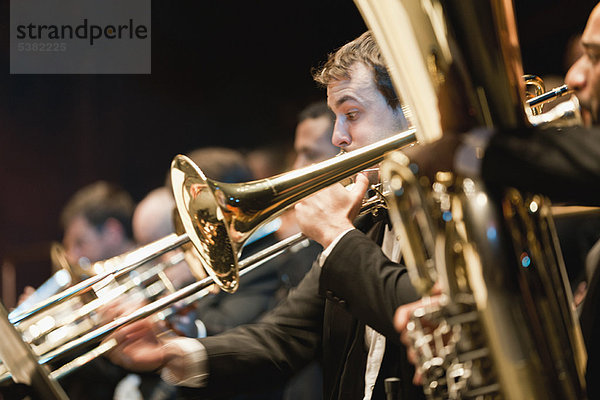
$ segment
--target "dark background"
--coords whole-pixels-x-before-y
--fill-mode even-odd
[[[152,75],[9,75],[9,1],[1,0],[0,79],[0,260],[16,266],[16,288],[4,287],[3,299],[8,307],[26,284],[37,286],[50,275],[48,252],[50,241],[61,239],[58,218],[61,207],[78,188],[99,179],[116,181],[130,191],[136,201],[163,182],[173,156],[198,147],[218,145],[245,150],[269,144],[285,147],[291,145],[297,112],[309,102],[324,98],[324,92],[311,81],[310,70],[325,60],[328,53],[362,33],[366,28],[353,2],[340,0],[280,1],[152,1]],[[525,72],[543,76],[548,74],[565,75],[563,55],[568,37],[582,30],[595,1],[539,0],[516,0],[515,4]]]

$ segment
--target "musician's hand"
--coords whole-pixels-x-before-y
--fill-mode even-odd
[[[413,343],[406,328],[415,310],[423,306],[423,300],[418,300],[418,301],[401,306],[396,311],[394,318],[394,326],[397,332],[399,332],[401,341],[406,348],[407,356],[408,361],[415,366],[415,373],[413,377],[413,385],[422,385],[422,375],[419,366],[417,353],[413,345]]]
[[[427,299],[421,299],[415,302],[406,304],[398,308],[395,313],[394,320],[394,326],[397,332],[399,332],[401,341],[407,349],[407,358],[415,367],[415,373],[413,379],[413,383],[416,385],[422,385],[422,374],[419,367],[419,358],[412,339],[407,328],[407,326],[413,316],[416,309],[427,307],[436,307],[439,305],[441,297],[439,286],[437,284],[432,291],[433,296],[432,296]],[[427,329],[433,329],[436,327],[432,325],[426,326]],[[421,322],[426,323],[423,319]]]
[[[588,287],[587,286],[587,282],[583,281],[577,285],[577,286],[574,292],[573,297],[573,309],[575,309],[581,305],[585,299],[585,298],[587,294]]]
[[[358,174],[353,186],[349,189],[340,184],[335,184],[322,190],[300,202],[295,207],[296,217],[301,230],[305,235],[321,244],[325,249],[342,232],[353,227],[352,221],[356,218],[360,210],[364,196],[369,186],[369,181],[364,175]]]
[[[154,371],[164,366],[168,359],[168,355],[162,343],[158,338],[156,325],[148,318],[147,318],[123,327],[117,330],[104,341],[107,341],[112,339],[116,340],[116,347],[108,353],[108,358],[114,363],[121,366],[126,369],[137,372],[143,372]]]
[[[132,312],[142,307],[147,304],[147,300],[145,298],[141,298],[137,296],[132,296],[130,292],[130,295],[121,295],[108,301],[99,307],[97,311],[98,317],[103,324],[117,319],[121,317],[125,317]]]

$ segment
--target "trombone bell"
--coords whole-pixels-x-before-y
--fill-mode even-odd
[[[172,162],[171,173],[173,192],[180,217],[184,228],[198,252],[202,265],[211,277],[224,291],[232,293],[237,290],[239,279],[237,264],[237,256],[239,248],[234,248],[227,232],[226,225],[228,224],[215,196],[209,185],[209,180],[191,160],[185,156],[179,155]]]

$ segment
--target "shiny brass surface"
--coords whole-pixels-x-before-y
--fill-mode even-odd
[[[122,305],[133,301],[137,304],[142,301],[150,302],[167,293],[173,293],[176,289],[163,271],[185,260],[182,252],[177,252],[165,260],[154,265],[142,266],[135,271],[125,276],[106,279],[95,285],[85,299],[80,296],[74,297],[23,321],[17,325],[17,329],[21,332],[23,340],[31,346],[34,353],[40,356],[93,330],[105,322],[102,317],[100,310],[117,304]]]
[[[99,342],[119,328],[128,324],[153,315],[164,320],[174,313],[211,293],[210,287],[215,283],[211,277],[206,277],[173,292],[112,321],[96,325],[91,330],[87,330],[69,341],[64,341],[48,348],[42,354],[38,354],[38,363],[43,365],[52,362],[57,363],[66,357],[79,354],[82,349]],[[297,234],[283,240],[261,251],[239,261],[240,276],[248,273],[297,244],[307,239],[301,234]],[[52,372],[50,376],[56,380],[69,374],[113,348],[114,344],[107,342],[83,354]],[[0,383],[5,383],[12,378],[11,372],[0,362]]]
[[[101,272],[72,286],[67,289],[40,302],[28,309],[23,311],[9,313],[10,323],[17,324],[51,307],[53,307],[67,300],[92,290],[94,285],[107,278],[112,278],[121,276],[173,249],[177,248],[189,241],[187,234],[183,234],[178,236],[173,234],[130,252],[95,264]]]
[[[581,113],[581,108],[578,100],[566,84],[545,92],[543,82],[539,77],[532,75],[526,75],[525,78],[527,83],[535,82],[534,87],[536,96],[526,96],[526,103],[529,107],[528,120],[533,126],[542,127],[558,127],[579,126],[583,126],[583,119]],[[570,94],[571,96],[566,100],[561,102],[548,111],[543,113],[543,106],[549,102]]]
[[[545,85],[543,81],[539,76],[535,75],[524,75],[525,87],[525,97],[526,101],[539,96],[546,92]],[[535,105],[531,105],[533,103],[529,103],[533,115],[540,115],[543,111],[543,107],[544,103],[538,103]]]
[[[547,91],[537,96],[530,98],[526,99],[526,104],[531,107],[536,107],[543,104],[561,97],[572,93],[572,91],[568,89],[568,85],[563,85],[556,88]]]
[[[52,242],[50,249],[50,253],[51,263],[54,270],[59,270],[61,269],[67,271],[73,279],[76,275],[76,274],[73,268],[70,264],[67,258],[66,251],[63,245],[57,242]]]
[[[238,259],[243,245],[250,235],[261,225],[276,217],[287,208],[311,194],[338,181],[353,175],[381,161],[386,153],[413,144],[417,141],[414,127],[376,143],[313,165],[269,178],[252,182],[233,184],[218,182],[206,177],[190,159],[182,155],[176,156],[172,163],[171,174],[174,195],[183,225],[200,254],[202,262],[209,274],[223,290],[232,293],[238,288]]]
[[[64,391],[53,378],[49,377],[46,370],[42,366],[38,365],[36,358],[29,347],[22,341],[19,334],[14,327],[8,320],[8,313],[2,304],[0,304],[0,332],[2,336],[0,343],[0,357],[3,362],[3,366],[7,366],[14,376],[14,381],[20,383],[28,385],[32,388],[39,399],[46,400],[67,400],[68,398]]]
[[[544,127],[558,127],[579,126],[583,126],[583,120],[581,112],[581,109],[578,98],[573,94],[569,99],[558,104],[550,110],[537,115],[533,115],[529,116],[529,121],[533,126]]]
[[[432,216],[432,208],[421,187],[422,185],[411,171],[409,166],[410,160],[401,152],[396,152],[389,155],[381,167],[382,178],[389,187],[390,194],[394,199],[394,206],[389,209],[391,220],[398,233],[406,244],[403,248],[403,258],[413,285],[420,294],[428,295],[438,279],[434,261],[435,253],[435,244],[437,232]]]
[[[408,330],[418,350],[419,365],[424,375],[424,391],[429,399],[586,399],[583,367],[585,360],[578,323],[570,306],[570,290],[550,220],[545,211],[534,210],[533,195],[522,194],[522,203],[511,202],[512,192],[491,191],[477,177],[456,175],[419,186],[404,162],[390,156],[381,164],[389,179],[402,181],[392,187],[423,192],[406,199],[404,189],[388,200],[393,223],[400,235],[414,234],[423,241],[403,239],[407,254],[418,254],[406,265],[425,299],[435,278],[442,292],[440,306],[425,306],[416,313]],[[431,129],[431,136],[487,128],[514,129],[530,125],[531,108],[525,101],[525,89],[513,5],[509,0],[354,0],[381,48],[394,78],[394,83],[413,113],[417,129]],[[417,224],[419,203],[430,214],[431,222]],[[429,236],[435,236],[435,247],[431,251]],[[412,74],[412,65],[421,70]],[[435,272],[430,272],[432,258]]]

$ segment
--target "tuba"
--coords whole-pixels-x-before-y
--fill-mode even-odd
[[[586,399],[584,374],[586,358],[579,324],[573,311],[571,293],[555,232],[549,200],[537,194],[487,186],[477,175],[466,170],[457,173],[439,172],[432,183],[413,175],[414,167],[404,155],[396,153],[387,157],[382,166],[383,179],[389,183],[392,195],[389,200],[391,220],[403,242],[403,252],[412,282],[426,300],[434,294],[434,283],[442,291],[439,302],[424,301],[425,306],[416,311],[408,327],[424,378],[424,391],[429,399]],[[395,85],[413,112],[413,126],[430,136],[474,131],[477,127],[511,129],[538,124],[539,118],[525,102],[525,89],[513,5],[509,0],[354,0],[383,51]],[[478,135],[472,137],[476,150]]]

